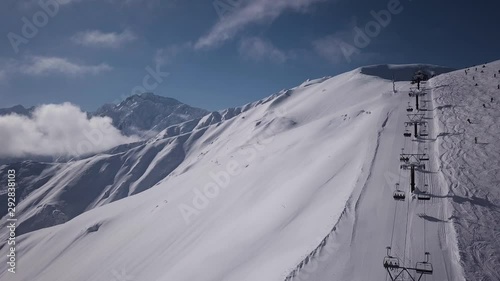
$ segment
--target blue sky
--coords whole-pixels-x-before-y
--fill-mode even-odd
[[[144,90],[175,98],[194,106],[215,110],[244,104],[297,85],[307,79],[334,75],[364,65],[384,63],[431,63],[459,68],[500,59],[500,22],[498,1],[425,0],[175,0],[3,0],[0,5],[0,108],[21,104],[27,106],[68,101],[81,106],[84,110],[94,110],[103,103],[116,102],[134,93]],[[360,29],[367,40],[361,40]],[[380,15],[378,21],[374,14]]]

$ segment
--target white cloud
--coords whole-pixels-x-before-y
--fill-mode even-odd
[[[113,127],[111,119],[107,117],[93,117],[89,119],[86,113],[81,111],[78,107],[68,103],[58,105],[52,104],[39,106],[35,110],[31,118],[14,114],[0,117],[0,157],[46,156],[60,157],[65,156],[78,156],[101,152],[121,144],[137,141],[139,138],[123,136],[119,130]]]
[[[313,46],[315,50],[319,55],[333,63],[337,63],[342,62],[348,59],[344,54],[344,50],[348,54],[347,50],[356,51],[358,49],[349,49],[349,45],[342,39],[338,36],[332,36],[328,36],[317,40],[313,42]]]
[[[103,63],[96,65],[89,65],[71,61],[65,58],[36,56],[32,56],[17,60],[12,59],[8,60],[0,60],[0,81],[6,81],[11,77],[17,75],[42,76],[46,76],[55,74],[73,77],[89,75],[96,75],[106,71],[112,70],[112,67],[107,64]]]
[[[257,61],[262,61],[262,60],[275,62],[276,63],[284,63],[288,58],[286,54],[282,51],[276,47],[270,42],[258,37],[244,38],[240,43],[239,51],[240,55],[245,58]]]
[[[37,56],[31,57],[26,61],[18,66],[18,72],[29,75],[38,76],[53,74],[61,74],[69,76],[81,76],[89,74],[94,75],[98,74],[105,71],[110,71],[112,68],[108,65],[103,63],[98,65],[88,65],[80,64],[73,62],[69,61],[68,59],[56,57],[46,57]]]
[[[326,59],[332,63],[349,63],[354,62],[361,63],[375,60],[379,60],[383,58],[381,54],[372,52],[365,49],[356,47],[353,41],[353,32],[342,31],[333,35],[327,36],[317,40],[313,41],[313,47],[317,54]]]
[[[73,42],[79,45],[90,47],[115,48],[121,47],[122,45],[133,41],[137,39],[137,36],[129,30],[126,30],[121,33],[112,32],[110,33],[105,33],[96,29],[91,31],[79,32],[71,38]]]
[[[220,21],[214,25],[208,33],[199,39],[195,45],[196,50],[197,49],[207,48],[216,46],[230,39],[247,26],[254,24],[273,21],[283,13],[288,10],[301,12],[304,11],[312,5],[316,3],[325,1],[327,0],[246,0],[248,1],[240,0],[241,3],[230,12]]]
[[[192,43],[190,42],[185,42],[187,43],[172,45],[171,46],[161,49],[157,50],[156,55],[155,53],[154,61],[157,65],[161,66],[169,64],[173,62],[175,58],[176,58],[182,54],[183,53],[192,50]]]

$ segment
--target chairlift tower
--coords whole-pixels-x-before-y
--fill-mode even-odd
[[[418,131],[418,127],[419,125],[424,126],[428,125],[426,121],[423,121],[423,119],[425,115],[423,114],[408,114],[409,121],[404,123],[406,127],[410,126],[414,126],[414,134],[416,138],[419,136]],[[410,135],[409,132],[405,132],[404,136],[407,137],[411,137],[411,133]]]
[[[419,97],[427,95],[427,93],[426,92],[422,90],[421,92],[420,89],[417,91],[410,91],[409,96],[411,97],[415,97],[416,101],[416,106],[417,112],[419,109]]]
[[[387,247],[387,256],[384,258],[383,263],[384,268],[386,269],[392,281],[401,280],[397,278],[400,278],[406,272],[412,281],[420,281],[424,275],[433,275],[433,267],[429,260],[430,253],[425,251],[425,261],[416,263],[415,267],[407,267],[401,264],[400,259],[396,257],[391,255],[391,247]],[[415,277],[412,276],[411,271],[416,272]]]
[[[421,162],[428,161],[429,161],[429,156],[426,154],[409,154],[401,153],[400,158],[400,160],[402,163],[400,168],[404,170],[410,170],[411,174],[410,178],[410,182],[411,192],[414,193],[415,191],[416,186],[415,179],[415,169],[425,169],[425,164]]]

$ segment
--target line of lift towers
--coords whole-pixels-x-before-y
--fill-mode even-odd
[[[424,119],[427,108],[427,102],[420,99],[427,95],[425,87],[420,87],[430,78],[420,71],[413,76],[412,84],[417,84],[417,88],[412,88],[409,93],[410,99],[415,98],[415,108],[411,107],[411,102],[408,103],[407,112],[408,120],[405,124],[405,128],[404,137],[411,138],[413,134],[416,139],[428,136],[428,124]],[[383,265],[392,281],[401,280],[407,280],[420,281],[424,275],[432,275],[433,271],[433,267],[429,260],[430,253],[425,251],[425,260],[421,262],[417,262],[414,267],[406,266],[395,256],[391,255],[391,247],[387,247],[387,254],[383,261]],[[427,153],[420,153],[412,154],[404,153],[404,148],[400,155],[401,169],[410,171],[410,190],[412,195],[415,195],[418,200],[427,201],[432,198],[428,192],[428,185],[424,184],[423,190],[417,190],[416,187],[415,175],[417,171],[425,170],[425,162],[430,160]],[[401,189],[397,182],[396,189],[393,194],[393,198],[398,201],[406,201],[406,192]],[[403,279],[405,275],[409,278]]]

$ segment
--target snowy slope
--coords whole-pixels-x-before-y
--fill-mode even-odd
[[[170,174],[185,158],[184,144],[189,138],[187,134],[195,130],[202,130],[211,125],[231,118],[255,105],[251,104],[244,107],[227,109],[220,112],[214,112],[202,118],[195,119],[167,128],[151,140],[120,146],[103,153],[90,157],[65,163],[51,163],[27,161],[13,164],[0,166],[0,172],[5,183],[8,169],[17,169],[19,176],[19,188],[16,194],[17,198],[17,209],[19,213],[17,233],[20,235],[38,229],[63,223],[88,210],[137,194],[150,188]],[[0,199],[6,198],[6,186],[1,186],[0,191]],[[5,223],[7,209],[0,211],[1,223]]]
[[[398,84],[398,94],[395,98],[386,125],[380,132],[377,141],[377,150],[366,181],[363,187],[352,195],[341,218],[319,245],[287,276],[287,280],[348,280],[391,280],[382,265],[383,259],[386,255],[386,246],[392,247],[391,255],[399,258],[402,265],[415,268],[417,262],[425,261],[425,252],[430,252],[430,261],[434,267],[433,275],[421,280],[464,280],[458,252],[451,207],[448,199],[438,200],[448,192],[448,187],[442,179],[439,169],[439,160],[437,156],[435,135],[440,134],[434,124],[434,111],[420,111],[428,123],[429,137],[409,138],[402,137],[405,130],[404,122],[409,121],[406,110],[408,102],[415,109],[414,99],[409,98],[409,86],[407,82]],[[424,170],[418,171],[416,176],[417,192],[426,191],[432,196],[430,201],[420,201],[409,194],[410,171],[400,169],[400,155],[402,151],[407,154],[424,153],[432,157]],[[396,201],[392,199],[396,183],[400,183],[400,189],[406,192],[407,201]],[[432,108],[431,95],[421,100],[428,110]],[[402,274],[403,280],[410,280],[407,274]],[[415,272],[411,272],[412,276],[417,279]]]
[[[435,270],[434,280],[463,280],[459,259],[452,200],[447,197],[446,173],[440,173],[439,129],[435,111],[426,112],[431,136],[427,139],[410,140],[403,137],[409,82],[397,82],[398,93],[392,93],[392,83],[377,76],[367,76],[359,69],[335,77],[308,81],[300,86],[246,106],[210,114],[200,119],[168,128],[148,142],[120,147],[106,153],[68,164],[67,171],[54,178],[52,186],[45,185],[32,192],[27,198],[43,198],[45,206],[70,199],[91,198],[100,198],[82,208],[87,211],[60,225],[31,232],[19,237],[19,270],[15,277],[6,274],[5,264],[0,264],[0,280],[104,280],[239,280],[380,280],[387,277],[381,263],[388,245],[407,264],[423,260],[423,251],[430,251]],[[401,203],[393,200],[394,183],[400,181],[403,187],[409,175],[399,170],[401,147],[408,153],[427,151],[432,157],[426,173],[419,173],[418,184],[428,183],[433,199],[424,204],[411,199]],[[101,195],[104,186],[112,189],[108,196],[135,194],[134,190],[148,190],[104,206]],[[25,200],[25,210],[18,212],[22,215],[36,213],[35,203]],[[128,187],[119,192],[116,183],[121,181]]]
[[[450,188],[449,192],[443,195],[452,202],[453,213],[449,220],[453,219],[457,233],[461,259],[464,264],[465,276],[467,280],[480,280],[487,281],[500,280],[500,194],[500,147],[499,143],[500,131],[500,60],[492,63],[469,68],[467,75],[463,70],[440,76],[432,80],[433,94],[436,106],[436,113],[439,118],[439,155],[446,183]],[[476,136],[479,143],[474,144]],[[471,124],[466,120],[470,118]]]

